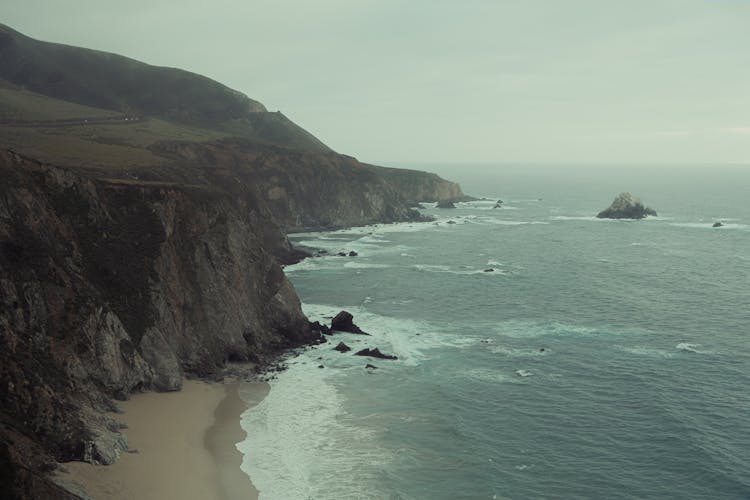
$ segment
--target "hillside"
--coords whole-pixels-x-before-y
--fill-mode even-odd
[[[119,55],[88,49],[40,41],[25,36],[0,23],[0,79],[28,91],[64,101],[129,115],[157,118],[193,127],[213,129],[274,144],[321,151],[329,150],[323,143],[279,113],[268,113],[262,104],[209,78],[179,69],[153,66]]]
[[[156,68],[119,56],[32,40],[5,27],[0,27],[0,498],[78,498],[54,483],[49,474],[62,462],[77,460],[108,464],[127,448],[116,421],[104,415],[133,392],[179,390],[184,376],[214,376],[229,361],[267,362],[285,349],[321,341],[302,313],[296,293],[281,266],[300,257],[285,235],[293,231],[422,219],[409,205],[415,201],[461,198],[460,186],[428,173],[376,167],[333,152],[280,113],[266,113],[260,104],[204,77],[168,68]]]

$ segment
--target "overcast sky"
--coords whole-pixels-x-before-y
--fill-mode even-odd
[[[127,0],[2,0],[0,21],[35,38],[112,51],[158,65],[176,66],[210,76],[284,113],[338,151],[378,163],[486,161],[563,162],[750,162],[750,0]]]

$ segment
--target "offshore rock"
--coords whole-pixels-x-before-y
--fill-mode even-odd
[[[714,228],[722,227],[725,225],[721,222],[716,222],[711,226]]]
[[[398,359],[397,356],[384,354],[377,348],[372,349],[366,348],[355,353],[355,355],[362,356],[372,357],[381,359],[394,360]]]
[[[357,334],[370,335],[360,329],[357,325],[353,323],[353,315],[346,311],[341,311],[332,319],[331,326],[331,330],[336,331],[353,333]]]
[[[341,342],[333,349],[339,352],[343,353],[347,352],[351,350],[351,348],[343,342]]]
[[[654,216],[658,215],[652,208],[644,206],[640,199],[627,192],[624,192],[617,196],[609,207],[597,214],[596,218],[623,219],[643,219],[649,215]]]
[[[445,209],[455,209],[456,207],[453,200],[447,199],[449,200],[441,200],[437,202],[436,208]]]

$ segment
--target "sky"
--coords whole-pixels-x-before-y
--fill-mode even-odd
[[[111,51],[157,65],[179,67],[209,76],[264,103],[269,110],[279,110],[336,150],[372,163],[391,164],[402,162],[637,163],[750,163],[750,0],[398,0],[118,0],[2,0],[0,21],[34,38]]]

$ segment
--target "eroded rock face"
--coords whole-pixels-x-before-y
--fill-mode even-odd
[[[655,216],[658,214],[652,208],[644,206],[640,199],[627,192],[624,192],[617,196],[609,207],[597,214],[597,218],[624,219],[642,219],[650,215]]]
[[[178,390],[184,373],[209,374],[229,360],[259,360],[284,348],[310,342],[314,338],[291,283],[286,279],[272,251],[279,246],[280,231],[271,242],[263,232],[272,222],[242,201],[221,194],[148,183],[124,183],[89,179],[3,151],[0,155],[0,408],[0,433],[6,436],[10,428],[43,443],[51,461],[86,460],[108,463],[124,448],[118,432],[92,409],[111,409],[110,398],[126,398],[131,392],[145,389]]]
[[[115,409],[113,401],[140,390],[178,390],[184,374],[210,375],[229,361],[262,361],[286,348],[318,341],[325,328],[313,330],[301,310],[299,299],[279,265],[300,259],[285,237],[287,231],[419,218],[407,206],[406,197],[372,168],[336,154],[304,152],[218,141],[213,144],[160,146],[159,151],[191,166],[194,182],[165,176],[140,180],[74,168],[52,166],[0,149],[0,461],[9,459],[14,465],[5,469],[16,476],[1,479],[0,484],[28,485],[28,491],[46,492],[55,487],[41,480],[37,485],[34,474],[53,468],[56,461],[83,460],[109,463],[126,447],[118,428],[101,413]],[[457,185],[430,178],[429,183],[450,193],[461,192]],[[26,493],[27,498],[43,498],[45,493]]]

